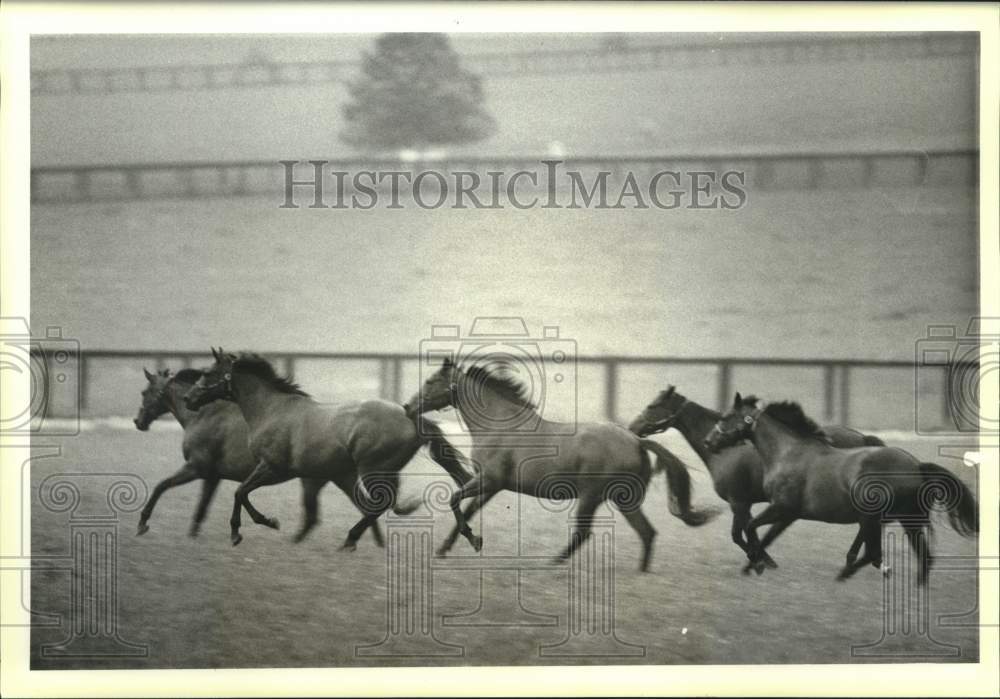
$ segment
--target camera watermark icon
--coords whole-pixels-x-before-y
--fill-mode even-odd
[[[532,434],[544,423],[551,434],[575,434],[577,422],[577,347],[575,341],[561,337],[559,327],[545,326],[539,336],[531,336],[524,320],[519,317],[477,317],[466,336],[458,325],[434,325],[430,337],[420,342],[420,380],[423,387],[442,370],[446,359],[456,367],[451,383],[452,396],[449,402],[469,431],[481,434]],[[420,395],[421,406],[413,406],[419,410],[427,409],[426,393],[422,387]]]
[[[988,381],[996,380],[1000,367],[1000,318],[973,317],[962,334],[956,325],[929,325],[927,336],[917,341],[915,349],[915,429],[918,434],[967,434],[1000,432],[1000,421],[995,413],[991,413],[981,398],[981,390]]]
[[[62,436],[79,434],[80,382],[79,377],[80,347],[76,340],[64,337],[60,327],[48,326],[43,337],[33,337],[25,318],[5,317],[0,319],[0,362],[5,398],[0,404],[0,435],[41,435]],[[60,417],[59,421],[49,420],[57,412]]]

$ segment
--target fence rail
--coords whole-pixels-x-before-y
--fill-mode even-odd
[[[609,186],[621,187],[628,172],[654,174],[665,169],[681,172],[734,170],[746,173],[747,186],[757,191],[917,186],[969,187],[977,185],[979,160],[977,149],[939,149],[916,151],[893,150],[862,152],[787,152],[752,154],[686,154],[647,156],[584,156],[561,159],[560,170],[588,173],[610,172]],[[178,162],[53,166],[36,167],[31,170],[31,195],[33,203],[52,203],[180,198],[225,197],[271,194],[283,199],[288,174],[281,161],[245,161],[221,162]],[[525,170],[538,174],[539,190],[546,188],[543,158],[521,157],[451,157],[446,159],[410,162],[395,158],[345,158],[323,161],[324,189],[329,196],[335,191],[332,172],[355,173],[367,171],[416,173],[426,169],[444,173],[477,172],[486,183],[485,172],[503,172],[508,179],[513,173]],[[295,181],[305,178],[298,170],[314,178],[311,164],[302,160],[293,171]],[[350,193],[350,178],[346,178],[346,190]],[[304,191],[304,185],[297,185],[297,191]]]
[[[852,372],[867,369],[905,370],[913,372],[916,365],[912,361],[774,358],[633,356],[608,355],[604,356],[579,356],[575,360],[578,367],[600,367],[603,375],[601,400],[604,418],[614,421],[626,419],[619,411],[621,393],[620,376],[623,369],[642,366],[657,367],[697,366],[715,368],[715,408],[725,410],[729,405],[734,391],[733,372],[739,368],[797,368],[820,371],[822,378],[822,420],[846,425],[853,424]],[[402,403],[417,386],[404,386],[404,364],[421,362],[421,356],[407,353],[343,352],[270,352],[265,354],[286,375],[294,375],[297,363],[311,360],[372,363],[378,386],[377,394],[382,398]],[[79,414],[86,414],[89,406],[92,371],[100,361],[134,360],[136,367],[152,365],[155,369],[190,367],[197,361],[203,366],[211,361],[205,352],[170,350],[155,351],[139,350],[87,350],[79,353],[76,366]],[[942,375],[937,421],[941,425],[953,424],[952,398],[948,388],[950,366],[934,366]],[[47,392],[58,390],[53,372],[47,372]],[[656,386],[644,400],[651,399],[654,392],[664,386]],[[33,347],[32,353],[39,356],[44,351]]]
[[[668,69],[673,70],[705,66],[802,63],[977,55],[979,38],[973,33],[927,32],[872,36],[821,36],[768,38],[755,41],[723,41],[668,45],[632,44],[628,35],[616,35],[602,46],[580,49],[482,53],[463,56],[463,63],[483,77],[520,77],[528,75],[590,73]],[[358,71],[358,64],[352,61],[285,62],[256,59],[244,63],[146,66],[102,69],[93,68],[36,70],[31,73],[32,95],[98,94],[255,88],[340,83]]]

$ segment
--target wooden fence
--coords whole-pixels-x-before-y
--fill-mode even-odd
[[[828,152],[792,152],[737,155],[687,154],[630,157],[592,156],[560,159],[561,183],[568,171],[580,172],[587,183],[600,172],[609,172],[609,190],[617,192],[629,172],[640,182],[665,169],[685,173],[700,171],[718,173],[733,171],[744,172],[748,191],[833,189],[914,186],[975,187],[978,182],[979,157],[977,149],[939,149],[919,151]],[[31,195],[33,203],[47,203],[178,198],[225,197],[270,194],[283,201],[287,168],[279,161],[234,161],[230,162],[172,162],[40,167],[31,169]],[[441,160],[410,162],[395,158],[356,158],[324,160],[325,190],[332,194],[335,181],[330,172],[345,172],[349,191],[350,175],[363,171],[418,173],[425,170],[441,173],[447,178],[455,172],[476,172],[486,182],[486,172],[503,172],[506,179],[520,170],[537,173],[542,191],[546,174],[545,158],[517,157],[453,157]],[[296,181],[314,177],[311,161],[301,161],[292,170]]]
[[[947,56],[978,55],[978,36],[973,33],[939,32],[862,35],[775,35],[749,40],[730,34],[720,41],[673,44],[650,44],[634,42],[624,34],[593,48],[484,53],[462,56],[463,63],[480,76],[514,78],[531,75],[593,73],[668,69],[673,71],[703,66],[713,66],[885,60]],[[135,93],[173,91],[235,89],[341,83],[356,73],[359,65],[352,61],[281,62],[257,58],[242,63],[144,66],[120,68],[83,68],[36,70],[31,73],[32,95]]]
[[[660,372],[676,372],[685,367],[711,369],[714,376],[714,405],[721,410],[729,406],[734,391],[741,387],[734,385],[734,371],[752,369],[808,370],[821,379],[821,408],[817,417],[828,423],[855,424],[855,398],[852,391],[854,373],[866,370],[885,372],[906,372],[908,384],[913,389],[914,362],[902,361],[717,357],[707,358],[609,355],[576,357],[576,369],[599,368],[602,376],[601,404],[605,418],[615,421],[628,420],[631,416],[621,414],[621,374],[627,370],[650,367]],[[52,407],[50,418],[75,411],[84,416],[92,415],[90,393],[95,372],[115,373],[108,363],[125,362],[137,373],[142,366],[153,369],[207,366],[212,360],[203,352],[164,350],[86,350],[76,358],[75,374],[76,406]],[[274,352],[266,354],[284,375],[295,375],[297,364],[304,362],[328,362],[351,365],[353,372],[359,364],[366,365],[377,386],[377,396],[401,403],[419,387],[416,383],[404,382],[404,366],[417,367],[421,358],[413,354],[361,352]],[[953,410],[947,375],[950,367],[932,367],[940,378],[933,391],[936,406],[924,408],[925,412],[934,412],[931,422],[935,425],[946,426],[953,424]],[[116,415],[135,410],[140,386],[131,386]],[[651,400],[663,386],[656,385],[641,397],[643,401]],[[64,387],[52,384],[46,391],[58,391]],[[874,397],[868,393],[863,399],[870,402]],[[881,427],[885,425],[861,425],[867,427]],[[55,381],[54,375],[50,374],[48,381]]]

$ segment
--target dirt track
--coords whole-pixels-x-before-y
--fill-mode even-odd
[[[328,486],[321,500],[322,523],[305,543],[293,546],[290,536],[300,519],[299,485],[291,483],[259,491],[253,499],[260,509],[284,523],[279,533],[246,523],[244,543],[234,549],[228,542],[228,520],[234,484],[221,485],[200,539],[186,537],[199,486],[193,483],[163,496],[145,537],[134,537],[137,513],[124,515],[118,528],[119,637],[148,646],[148,658],[41,659],[38,645],[60,641],[68,628],[35,628],[32,639],[32,668],[115,667],[172,667],[176,668],[456,664],[493,665],[636,662],[662,664],[713,663],[833,663],[854,661],[850,646],[879,640],[882,626],[882,581],[875,569],[867,568],[846,584],[833,581],[854,531],[848,527],[799,522],[771,550],[782,567],[759,578],[740,576],[741,554],[729,540],[727,514],[699,529],[689,529],[668,514],[661,474],[647,495],[645,509],[658,532],[651,574],[637,573],[639,542],[619,514],[614,519],[615,630],[620,641],[645,648],[641,657],[539,657],[540,646],[555,644],[567,636],[568,567],[547,567],[522,573],[521,604],[533,614],[555,616],[556,625],[515,627],[442,625],[441,616],[474,612],[480,600],[479,573],[449,569],[433,573],[434,633],[440,641],[461,646],[465,655],[433,658],[358,658],[355,647],[379,642],[386,636],[386,555],[367,535],[353,555],[336,550],[356,515],[343,496]],[[64,554],[68,546],[68,516],[38,505],[38,487],[50,473],[134,473],[150,486],[178,467],[180,432],[159,430],[148,434],[100,427],[63,442],[63,456],[33,461],[32,556]],[[936,616],[975,609],[976,580],[971,573],[936,571],[930,585],[932,635],[938,642],[959,645],[962,661],[978,656],[977,628],[943,628]],[[535,499],[520,500],[521,554],[548,557],[565,545],[568,513],[545,511]],[[518,497],[504,493],[489,503],[482,523],[486,557],[516,554]],[[68,608],[70,573],[35,570],[31,606],[38,612],[65,613]],[[479,622],[510,622],[510,606],[489,607],[513,594],[514,573],[487,574]],[[78,515],[104,506],[104,492],[114,479],[93,476],[78,481],[83,497]],[[939,524],[934,549],[937,554],[975,554],[975,544]],[[410,467],[404,496],[421,494],[435,465],[420,456]],[[696,503],[720,506],[704,474],[695,472]],[[451,521],[442,513],[434,519],[433,539],[439,543]],[[935,448],[925,441],[905,445],[924,458],[935,458]],[[475,555],[460,541],[452,555],[466,557]],[[552,619],[533,615],[528,621]]]

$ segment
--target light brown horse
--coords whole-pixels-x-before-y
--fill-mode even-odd
[[[139,431],[147,431],[152,422],[169,411],[184,429],[182,448],[184,464],[178,472],[158,483],[141,511],[137,535],[145,534],[149,529],[148,522],[159,499],[167,490],[198,479],[203,481],[201,495],[189,533],[193,537],[197,535],[220,480],[243,481],[252,471],[256,463],[249,450],[247,425],[237,405],[226,401],[215,401],[198,410],[188,409],[183,402],[183,397],[203,374],[199,369],[183,369],[174,375],[167,369],[155,374],[143,369],[148,384],[141,393],[142,401],[134,424]],[[302,484],[306,492],[319,492],[326,481]],[[376,522],[371,532],[379,546],[384,546],[380,528]],[[346,490],[344,494],[353,499],[354,490]]]
[[[231,525],[232,545],[240,544],[241,510],[245,507],[254,522],[277,529],[277,521],[261,514],[251,504],[247,495],[257,488],[293,477],[303,478],[306,518],[296,542],[315,524],[316,493],[308,484],[330,479],[352,493],[365,515],[350,531],[343,547],[352,551],[361,535],[388,508],[405,514],[396,504],[400,470],[410,461],[422,444],[430,444],[432,457],[461,486],[471,478],[457,452],[452,449],[442,433],[430,424],[419,432],[400,405],[379,399],[333,406],[321,405],[290,380],[278,375],[268,360],[254,353],[229,354],[212,349],[215,361],[185,396],[185,405],[194,410],[214,400],[230,400],[237,405],[249,427],[249,446],[257,466],[236,490]]]
[[[763,488],[771,505],[750,521],[745,531],[750,544],[751,567],[761,565],[761,552],[797,518],[841,524],[859,523],[865,544],[865,553],[860,559],[843,567],[838,579],[844,580],[868,563],[878,568],[882,562],[882,524],[899,521],[919,561],[918,584],[926,584],[931,558],[922,532],[930,530],[930,510],[936,505],[944,505],[953,528],[964,537],[978,532],[978,508],[974,495],[964,483],[948,470],[934,463],[921,462],[901,449],[888,447],[834,448],[821,428],[804,414],[799,404],[788,402],[767,404],[750,395],[745,400],[737,392],[732,408],[718,421],[705,442],[713,452],[749,439],[763,458],[764,470]],[[762,542],[757,538],[756,529],[765,524],[773,524]]]
[[[450,504],[458,523],[457,530],[479,551],[483,539],[473,534],[466,519],[502,489],[554,500],[578,499],[577,530],[559,559],[567,559],[590,536],[593,514],[606,499],[614,503],[641,538],[644,549],[639,569],[648,570],[656,531],[640,509],[652,471],[644,440],[613,423],[579,423],[569,430],[566,424],[545,420],[526,396],[523,386],[493,366],[473,366],[466,371],[447,359],[405,406],[411,416],[451,406],[457,409],[472,436],[472,461],[478,466],[479,474],[453,494]],[[708,522],[709,515],[690,509],[690,479],[685,467],[671,454],[667,466],[669,488],[676,492],[677,516],[691,526]],[[437,552],[443,556],[458,535],[454,531]],[[459,507],[464,498],[475,498],[465,514]]]
[[[671,428],[677,429],[706,465],[717,494],[728,503],[733,514],[731,532],[732,541],[749,556],[749,546],[745,539],[744,531],[751,518],[751,505],[768,500],[763,488],[764,467],[760,456],[751,444],[740,444],[713,454],[703,442],[723,415],[686,398],[670,385],[630,422],[629,429],[642,437],[661,432]],[[880,438],[839,426],[826,426],[824,430],[835,447],[885,446]],[[846,556],[848,565],[855,561],[863,541],[860,529]],[[778,567],[772,558],[764,551],[761,560],[767,567]]]

